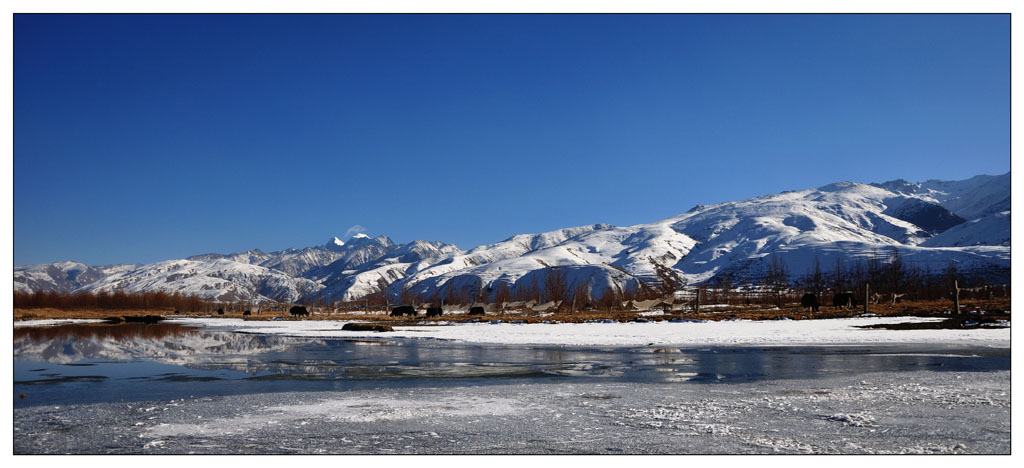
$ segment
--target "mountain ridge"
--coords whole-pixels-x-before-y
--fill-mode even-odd
[[[385,292],[394,300],[411,293],[423,297],[469,291],[492,293],[503,286],[513,290],[542,282],[554,270],[565,272],[570,287],[585,286],[597,297],[607,288],[636,288],[656,285],[670,277],[688,285],[728,274],[740,279],[761,274],[770,255],[780,258],[794,272],[800,274],[815,260],[827,265],[835,261],[861,261],[893,248],[909,261],[934,271],[954,262],[966,270],[1009,271],[1010,173],[996,176],[981,175],[958,181],[931,180],[914,184],[901,179],[869,184],[841,181],[812,189],[787,191],[743,200],[695,206],[686,212],[650,223],[625,226],[598,224],[571,227],[535,234],[516,234],[504,240],[466,250],[444,242],[416,240],[398,245],[386,236],[357,235],[345,241],[333,236],[324,245],[268,252],[257,249],[229,254],[210,253],[145,265],[90,266],[72,262],[15,267],[15,291],[28,292],[43,290],[92,291],[110,290],[187,292],[218,300],[291,301],[320,296],[326,300],[351,300]]]

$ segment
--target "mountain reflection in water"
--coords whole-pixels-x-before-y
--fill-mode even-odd
[[[1009,350],[932,345],[885,345],[830,347],[720,347],[716,348],[642,347],[625,348],[609,347],[578,348],[546,346],[477,344],[386,337],[351,339],[247,334],[217,329],[188,327],[170,323],[69,325],[15,329],[14,352],[15,395],[24,392],[28,398],[15,400],[15,406],[96,401],[131,401],[143,399],[263,392],[337,390],[364,388],[499,384],[511,382],[532,383],[569,379],[651,383],[655,382],[725,383],[772,379],[810,379],[832,375],[923,370],[934,371],[984,371],[1009,369]]]
[[[24,339],[38,341],[62,341],[88,339],[111,340],[146,339],[163,339],[198,333],[198,328],[184,326],[179,324],[167,323],[146,324],[142,323],[110,324],[74,324],[40,327],[15,327],[14,332],[14,340]]]
[[[121,324],[76,324],[42,327],[19,327],[14,329],[14,355],[16,359],[66,364],[92,359],[101,359],[119,361],[146,360],[181,365],[193,365],[208,364],[220,361],[226,356],[249,357],[269,352],[283,352],[300,345],[316,344],[319,340],[303,340],[289,337],[243,334],[216,331],[170,323],[143,324],[137,323]]]

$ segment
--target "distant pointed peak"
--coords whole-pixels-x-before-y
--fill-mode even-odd
[[[333,236],[326,242],[322,248],[329,250],[338,250],[343,248],[346,243],[339,238],[335,236]]]

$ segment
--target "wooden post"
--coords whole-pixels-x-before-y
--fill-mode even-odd
[[[954,307],[955,315],[958,316],[960,315],[959,290],[960,291],[957,280],[954,279],[954,286],[953,290],[954,300]]]
[[[869,309],[868,310],[869,290],[869,286],[866,282],[865,287],[865,292],[863,310],[864,313],[867,314]]]
[[[700,289],[699,286],[696,290],[695,307],[695,313],[698,314],[700,313]]]

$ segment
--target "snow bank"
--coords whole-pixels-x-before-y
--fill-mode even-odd
[[[41,319],[37,320],[32,320],[14,321],[14,327],[31,327],[48,326],[69,324],[88,323],[100,323],[105,320],[100,319]]]
[[[902,330],[862,329],[857,326],[894,323],[936,321],[941,319],[905,317],[866,317],[849,319],[753,321],[741,320],[673,323],[669,322],[554,324],[471,323],[442,326],[414,326],[394,327],[396,331],[387,333],[342,331],[343,321],[296,321],[260,322],[235,319],[173,319],[174,323],[198,325],[250,333],[316,337],[432,338],[476,343],[587,346],[702,345],[809,345],[832,344],[907,343],[966,344],[997,347],[1010,347],[1010,329],[934,330]]]

